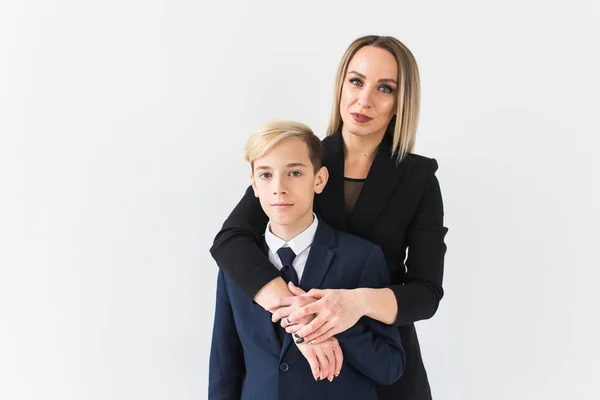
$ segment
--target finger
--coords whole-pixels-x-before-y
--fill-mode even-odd
[[[322,342],[330,338],[338,333],[334,329],[329,323],[326,323],[312,333],[308,334],[304,338],[306,342],[311,342],[311,344],[317,344]]]
[[[328,363],[328,369],[325,373],[326,379],[327,379],[331,382],[332,382],[335,374],[335,355],[333,349],[333,345],[328,343],[328,344],[324,346],[324,355],[327,359]]]
[[[284,318],[287,318],[290,314],[292,310],[291,307],[284,307],[277,309],[272,315],[272,322],[276,322]]]
[[[323,306],[318,301],[304,306],[296,310],[290,314],[290,318],[292,321],[296,321],[306,317],[311,314],[317,314],[322,310]]]
[[[310,316],[291,324],[286,324],[286,331],[293,334],[295,333],[303,327],[310,323],[314,318],[313,316]]]
[[[319,362],[320,369],[319,380],[323,380],[324,379],[328,376],[329,370],[329,363],[327,358],[323,352],[322,348],[317,348],[316,354],[318,362]]]
[[[286,332],[292,334],[296,334],[298,330],[300,330],[302,326],[303,325],[294,324],[292,325],[288,325],[285,329]],[[295,339],[300,337],[294,336]]]
[[[310,344],[319,344],[324,342],[330,339],[339,333],[335,328],[331,328],[320,336],[314,339],[309,340],[305,339],[306,342]]]
[[[291,293],[295,296],[297,296],[302,295],[306,293],[303,289],[295,285],[294,284],[294,283],[290,281],[288,284],[288,287]]]
[[[325,296],[326,292],[324,290],[318,289],[312,289],[307,292],[306,295],[314,298],[319,299]]]
[[[286,297],[281,297],[265,308],[268,311],[273,312],[282,307],[287,307],[293,304],[293,302],[295,298],[295,296],[288,296]]]
[[[311,369],[312,374],[314,379],[317,380],[320,374],[319,363],[315,353],[313,352],[309,352],[309,354],[303,354],[307,360]]]
[[[326,322],[325,318],[321,316],[317,316],[316,318],[296,332],[300,337],[304,338],[311,335],[314,332],[323,326]],[[313,338],[315,337],[317,336],[313,336]]]
[[[280,322],[282,327],[285,328],[289,326],[293,326],[297,325],[301,323],[301,321],[296,322],[292,322],[288,316],[281,318],[281,322]],[[300,326],[302,326],[301,324]]]
[[[333,349],[334,357],[335,361],[335,377],[339,376],[340,373],[342,368],[343,362],[343,353],[341,349],[338,344],[336,344]]]

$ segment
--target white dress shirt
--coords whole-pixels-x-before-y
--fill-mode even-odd
[[[301,281],[303,273],[313,240],[317,230],[318,220],[315,214],[313,212],[313,222],[309,227],[289,241],[287,242],[276,236],[270,231],[270,221],[267,225],[265,232],[265,241],[269,249],[269,259],[274,266],[280,271],[283,267],[282,263],[277,252],[281,247],[290,247],[296,255],[296,256],[293,262],[293,266],[298,276],[299,283]]]

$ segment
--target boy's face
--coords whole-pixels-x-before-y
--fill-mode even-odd
[[[259,198],[262,208],[272,223],[293,229],[296,225],[300,226],[312,222],[312,214],[314,194],[321,193],[327,181],[328,175],[327,169],[323,167],[315,173],[313,165],[310,161],[308,147],[302,139],[290,138],[281,141],[262,157],[254,160],[251,178],[255,196]]]

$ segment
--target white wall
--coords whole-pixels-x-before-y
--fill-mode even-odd
[[[242,149],[250,129],[274,117],[303,120],[323,136],[331,104],[334,73],[339,58],[352,39],[367,33],[396,35],[414,51],[422,72],[423,100],[417,152],[438,159],[448,227],[444,301],[434,319],[417,324],[434,397],[441,400],[600,399],[600,355],[598,319],[599,177],[598,144],[600,7],[598,1],[468,1],[220,2],[135,0],[5,2],[0,8],[0,163],[1,173],[0,256],[0,399],[205,399],[216,267],[208,252],[214,235],[248,184]]]

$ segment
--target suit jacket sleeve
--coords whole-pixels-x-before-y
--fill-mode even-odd
[[[440,301],[443,295],[442,283],[446,246],[443,240],[448,230],[442,225],[444,216],[442,198],[439,184],[435,174],[438,167],[436,160],[431,160],[424,179],[426,181],[416,213],[408,229],[406,240],[408,248],[408,257],[406,263],[407,272],[402,285],[392,285],[388,286],[395,294],[398,307],[396,326],[404,325],[432,317],[437,310]]]
[[[364,316],[357,324],[336,336],[343,351],[345,361],[361,373],[380,385],[390,385],[399,379],[403,372],[405,364],[405,353],[401,343],[398,327],[389,326]],[[359,286],[374,288],[382,287],[389,283],[388,269],[383,253],[379,247],[374,245],[366,261],[360,280]]]
[[[265,254],[261,251],[260,245],[268,219],[261,208],[259,200],[255,197],[251,185],[241,200],[224,223],[221,230],[216,236],[210,251],[217,264],[233,282],[240,289],[249,297],[253,299],[258,291],[265,285],[277,277],[281,276],[279,272],[270,262]]]
[[[242,391],[243,380],[246,373],[243,350],[237,331],[223,273],[219,271],[217,282],[217,291],[214,323],[209,365],[209,391],[208,396],[209,400],[240,400]]]

